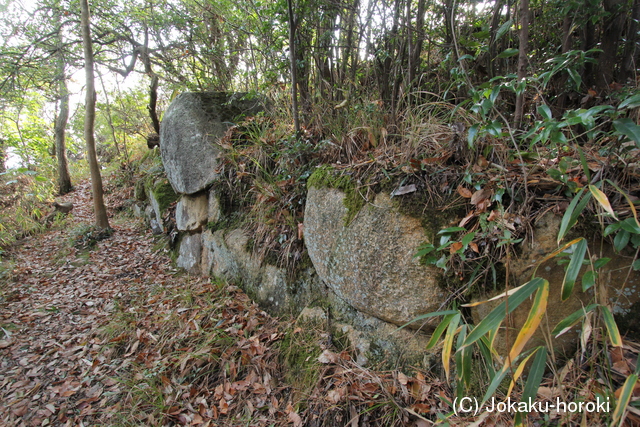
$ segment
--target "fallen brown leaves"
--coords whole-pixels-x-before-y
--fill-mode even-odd
[[[89,186],[84,184],[68,197],[74,204],[73,218],[67,219],[66,226],[25,239],[10,252],[15,264],[7,280],[0,286],[0,424],[4,426],[83,425],[300,426],[357,426],[426,425],[448,411],[451,394],[447,385],[420,372],[411,377],[396,371],[374,372],[355,364],[350,353],[327,347],[316,362],[320,367],[311,389],[302,389],[282,362],[286,334],[300,334],[304,327],[270,317],[235,286],[177,274],[165,253],[154,251],[152,237],[133,218],[111,218],[114,234],[89,249],[76,248],[70,241],[69,232],[80,223],[91,223]],[[121,202],[114,193],[110,205]]]
[[[1,344],[2,358],[0,364],[0,422],[4,425],[38,425],[74,423],[99,412],[103,393],[112,385],[106,368],[99,362],[103,343],[96,336],[97,329],[107,322],[115,309],[115,300],[134,289],[153,283],[165,283],[173,278],[171,268],[166,259],[152,255],[152,240],[141,237],[139,230],[130,222],[116,226],[116,232],[111,240],[103,242],[94,252],[82,252],[68,244],[66,230],[57,230],[25,239],[11,251],[15,264],[8,283],[2,286],[0,324],[4,336]],[[71,197],[78,208],[74,212],[76,221],[87,221],[90,216],[88,187],[81,185]]]

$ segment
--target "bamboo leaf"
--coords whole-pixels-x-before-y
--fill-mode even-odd
[[[443,368],[444,368],[447,381],[449,381],[450,362],[450,358],[452,350],[453,344],[453,339],[455,335],[460,319],[460,315],[458,312],[452,319],[448,326],[447,331],[445,337],[443,341],[442,358]]]
[[[563,252],[568,248],[578,242],[578,241],[583,238],[577,238],[567,243],[561,247],[560,247],[547,255],[540,261],[538,263],[532,275],[532,278],[536,274],[538,267],[547,261],[553,258],[559,254]]]
[[[571,227],[576,223],[577,219],[586,206],[591,196],[591,193],[587,193],[582,197],[585,190],[583,187],[576,195],[571,202],[564,215],[561,222],[560,229],[557,240],[558,245],[559,244]]]
[[[512,375],[511,380],[506,396],[510,396],[518,380],[522,374],[529,360],[536,354],[537,350],[536,350],[524,358],[520,363],[517,368]]]
[[[504,51],[497,55],[497,58],[507,58],[512,57],[518,55],[519,51],[519,49],[515,48],[508,48],[504,50]]]
[[[636,143],[636,145],[640,147],[640,128],[632,119],[628,118],[623,118],[612,121],[616,130],[617,131],[625,136],[629,139]]]
[[[604,322],[608,332],[608,335],[612,345],[616,347],[622,347],[622,341],[617,325],[611,312],[606,306],[601,306],[602,313]]]
[[[506,298],[508,301],[504,301],[495,308],[471,331],[465,340],[463,347],[469,346],[489,332],[497,329],[505,317],[514,310],[535,291],[546,283],[549,284],[546,280],[539,278],[535,278],[518,288],[516,292],[512,295]]]
[[[468,133],[467,140],[468,138],[468,146],[472,149],[474,142],[479,130],[479,124],[475,124],[469,128]]]
[[[629,97],[622,102],[618,107],[618,109],[622,109],[626,107],[631,108],[635,108],[639,106],[640,106],[640,94],[636,94]]]
[[[478,406],[483,407],[487,400],[493,395],[500,384],[509,370],[503,367],[500,371],[499,370],[493,378],[491,382],[484,395],[481,404]]]
[[[481,301],[479,301],[463,304],[460,306],[469,308],[473,307],[489,302],[503,298],[514,294],[514,293],[519,291],[520,289],[528,284],[528,282],[518,287],[514,288],[513,288],[503,293],[497,295],[489,299]]]
[[[457,395],[459,398],[463,397],[463,393],[466,385],[470,384],[471,376],[471,353],[468,348],[464,348],[463,350],[457,351],[455,355],[457,371]],[[466,337],[467,325],[462,325],[458,334],[457,343],[457,347],[460,348],[463,342]]]
[[[616,426],[622,426],[624,421],[624,414],[632,396],[635,386],[638,380],[638,374],[631,374],[626,380],[621,390],[620,395],[617,401],[616,407],[612,415],[612,419],[610,425],[611,427]]]
[[[596,275],[597,274],[593,271],[589,271],[585,272],[582,278],[582,291],[585,292],[589,289],[595,285]]]
[[[496,33],[495,39],[496,41],[498,40],[507,33],[513,24],[513,20],[509,19],[511,20],[508,20],[499,27]]]
[[[579,238],[574,247],[574,251],[571,257],[562,285],[561,297],[563,301],[569,298],[573,290],[574,285],[583,263],[587,248],[587,241],[583,238]]]
[[[484,337],[477,341],[478,347],[482,356],[489,380],[495,376],[496,372],[494,367],[492,354],[490,348],[489,350],[488,341],[486,337]]]
[[[518,358],[523,348],[536,331],[546,311],[549,294],[549,282],[543,278],[537,290],[534,301],[529,312],[529,314],[524,324],[521,328],[509,354],[509,360],[512,361]]]
[[[421,315],[412,320],[397,328],[394,332],[404,328],[409,325],[415,322],[426,319],[434,317],[445,316],[458,313],[458,311],[454,310],[446,310],[448,311],[437,312],[433,312]]]
[[[521,398],[521,402],[527,402],[535,399],[546,367],[547,351],[546,347],[538,347],[534,352],[536,356],[529,371],[528,376]],[[516,415],[516,424],[522,424],[522,418],[527,415],[519,411]],[[524,365],[524,361],[521,365]]]
[[[613,218],[617,218],[607,197],[602,191],[593,185],[588,185],[589,190],[596,200]]]
[[[552,335],[557,338],[568,331],[582,319],[588,313],[592,311],[600,305],[596,304],[592,304],[584,308],[582,308],[571,314],[559,322],[553,330]]]
[[[578,73],[574,70],[570,68],[567,68],[566,70],[571,78],[574,82],[576,86],[576,90],[579,90],[582,83],[582,79],[579,73]]]
[[[577,144],[576,148],[579,154],[582,167],[588,182],[591,182],[591,175],[587,161],[583,151]]]
[[[462,231],[468,231],[463,227],[450,227],[448,228],[442,229],[437,233],[438,235],[447,234],[451,234]]]
[[[640,223],[638,219],[638,215],[633,202],[625,192],[623,191],[614,183],[611,180],[607,179],[606,181],[610,184],[624,196],[627,201],[629,205],[636,223],[640,229]]]
[[[459,312],[455,311],[443,317],[444,318],[437,327],[432,334],[426,348],[428,350],[434,347],[437,343],[441,336],[444,331],[453,318],[453,316]]]

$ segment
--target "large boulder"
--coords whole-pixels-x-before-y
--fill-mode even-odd
[[[612,259],[599,272],[598,292],[600,297],[596,302],[592,288],[583,293],[581,286],[581,277],[590,267],[584,266],[570,297],[563,302],[561,295],[561,291],[566,265],[558,264],[558,259],[554,258],[539,265],[544,258],[558,248],[557,239],[562,217],[549,211],[535,222],[531,238],[523,245],[521,254],[510,264],[511,278],[511,288],[521,285],[530,280],[536,266],[535,275],[549,281],[550,289],[547,308],[542,325],[529,342],[527,348],[551,343],[556,352],[572,352],[579,340],[580,326],[578,325],[559,337],[549,340],[549,333],[559,322],[578,310],[594,302],[607,303],[614,313],[623,334],[629,330],[629,317],[633,317],[633,323],[637,322],[633,308],[639,301],[637,289],[640,284],[640,275],[631,268],[634,259],[633,254],[617,254],[607,242],[603,242],[596,236],[586,236],[590,253],[593,258],[606,257]],[[501,333],[496,337],[495,344],[500,353],[505,354],[527,319],[532,303],[532,298],[524,302],[505,319],[504,326],[510,330],[508,334]],[[504,300],[499,299],[473,307],[471,313],[476,325]],[[505,291],[497,291],[478,296],[477,300],[487,300]]]
[[[347,226],[344,221],[348,211],[344,203],[345,193],[337,189],[311,187],[308,192],[304,223],[305,242],[311,259],[318,275],[337,296],[359,311],[397,325],[401,325],[414,319],[419,315],[439,310],[447,297],[439,284],[440,271],[436,267],[423,265],[414,256],[418,246],[425,241],[426,236],[420,220],[400,213],[386,194],[378,194],[371,205],[363,207]]]
[[[176,193],[192,194],[204,189],[218,177],[218,158],[221,148],[215,143],[237,119],[243,116],[253,115],[263,110],[263,99],[259,97],[250,99],[244,93],[204,92],[187,92],[176,97],[164,114],[160,132],[160,149],[167,176]]]

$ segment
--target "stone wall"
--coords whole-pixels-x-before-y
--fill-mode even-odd
[[[176,98],[167,111],[161,127],[160,149],[167,177],[177,199],[175,206],[175,223],[177,234],[176,264],[192,274],[224,278],[239,285],[265,309],[276,315],[299,315],[330,316],[332,327],[349,335],[362,364],[370,358],[396,360],[403,358],[420,364],[430,328],[416,322],[406,329],[398,330],[400,326],[423,314],[446,309],[448,294],[441,285],[441,270],[421,263],[414,255],[418,246],[439,230],[425,230],[420,219],[401,213],[388,192],[382,192],[356,213],[350,212],[346,223],[345,193],[335,188],[311,186],[308,190],[304,222],[304,241],[311,263],[294,274],[268,262],[250,249],[251,236],[237,226],[220,227],[225,218],[220,206],[222,195],[215,185],[221,148],[217,142],[234,119],[229,113],[254,113],[260,110],[259,102],[243,100],[241,96],[222,94],[183,94]],[[523,283],[539,258],[554,249],[559,217],[549,214],[537,222],[536,230],[520,258],[513,262],[513,283]],[[557,294],[565,269],[548,262],[540,270],[551,283],[552,297],[549,308],[549,321],[552,325],[584,304],[592,296],[578,292],[571,300],[561,302]],[[147,211],[164,231],[162,207],[154,198],[163,181],[157,180],[144,188],[151,207]],[[619,273],[625,266],[621,256],[606,273],[615,285],[636,287],[638,278],[634,273],[625,280]],[[524,306],[510,319],[512,327],[517,328],[525,319],[527,310]],[[479,321],[493,306],[486,304],[474,309],[473,316]],[[578,336],[567,334],[557,346],[564,348],[574,345]],[[635,300],[616,300],[616,310],[628,310]],[[618,292],[613,285],[611,293],[629,295],[623,291]]]

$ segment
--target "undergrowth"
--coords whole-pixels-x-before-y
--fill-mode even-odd
[[[609,99],[609,104],[565,111],[562,117],[554,117],[543,102],[529,118],[530,128],[524,131],[515,130],[495,106],[502,93],[515,90],[510,78],[500,78],[471,91],[469,99],[454,107],[441,101],[410,106],[392,129],[373,115],[367,125],[349,127],[345,119],[363,110],[326,112],[324,126],[309,126],[298,140],[289,136],[292,130],[261,117],[230,130],[220,143],[226,152],[223,190],[230,195],[229,211],[245,212],[245,226],[255,237],[255,250],[275,253],[280,265],[296,265],[285,262],[304,250],[295,226],[301,224],[306,190],[308,186],[337,188],[345,193],[346,225],[380,192],[389,192],[401,212],[422,218],[427,227],[424,244],[416,250],[416,255],[442,271],[452,310],[426,315],[421,320],[443,316],[430,344],[431,348],[443,338],[442,363],[447,374],[453,358],[457,369],[455,378],[446,378],[455,384],[458,398],[471,389],[485,389],[484,400],[492,396],[534,398],[540,383],[556,386],[569,374],[558,369],[562,361],[553,351],[552,337],[583,323],[581,358],[593,366],[610,365],[607,358],[623,346],[608,299],[598,293],[605,280],[599,273],[608,261],[596,248],[588,253],[586,237],[597,236],[630,257],[629,273],[639,269],[640,226],[636,210],[639,184],[637,158],[640,145],[640,127],[628,118],[640,105],[640,95]],[[550,283],[534,274],[526,284],[515,282],[509,264],[532,239],[536,221],[550,211],[563,217],[555,251],[539,257],[564,264],[567,272],[561,286],[563,301],[581,284],[583,291],[595,291],[593,303],[551,328],[547,346],[526,347],[547,309]],[[583,376],[567,367],[579,391],[562,394],[567,399],[611,398],[618,387],[617,412],[592,416],[595,423],[622,421],[637,372],[626,368],[627,382],[602,377],[603,389],[593,388]],[[495,341],[508,314],[528,299],[532,301],[527,322],[512,332],[509,355],[499,355]],[[475,325],[469,320],[470,298],[508,289],[510,304],[502,303]],[[486,372],[471,381],[472,360],[481,360]],[[525,381],[524,368],[532,366]],[[522,422],[525,415],[518,414],[515,421]],[[504,385],[510,375],[512,387]]]

